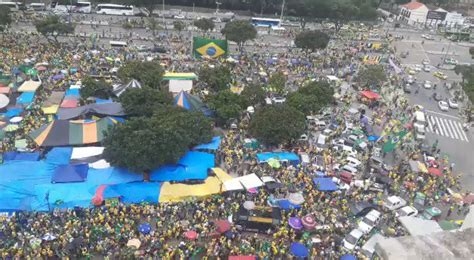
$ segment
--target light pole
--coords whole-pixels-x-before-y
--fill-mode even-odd
[[[222,3],[216,1],[216,15],[219,11],[219,7]]]
[[[286,0],[283,0],[282,5],[280,18],[280,22],[279,26],[281,27],[281,23],[283,22],[283,17],[284,11]]]
[[[165,27],[166,30],[165,14],[165,0],[162,0],[162,18],[163,24]]]

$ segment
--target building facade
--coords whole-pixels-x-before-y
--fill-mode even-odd
[[[400,21],[410,25],[418,25],[425,24],[427,15],[429,10],[427,6],[423,4],[418,2],[413,1],[411,2],[400,6],[400,13],[398,18],[399,20]]]

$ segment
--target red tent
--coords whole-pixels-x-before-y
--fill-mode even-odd
[[[443,175],[440,169],[438,168],[430,167],[429,169],[428,167],[428,172],[433,175],[435,175],[440,177],[444,176]]]
[[[361,91],[360,94],[366,98],[370,99],[375,100],[380,98],[380,95],[374,92],[366,90],[367,91]]]

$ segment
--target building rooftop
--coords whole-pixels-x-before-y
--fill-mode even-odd
[[[403,7],[410,10],[415,10],[421,7],[426,6],[422,3],[418,2],[412,2],[405,4],[400,7]]]

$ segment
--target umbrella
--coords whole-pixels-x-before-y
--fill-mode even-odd
[[[197,232],[193,230],[188,230],[190,231],[186,231],[184,234],[185,237],[190,240],[194,240],[197,239],[198,234],[197,233]]]
[[[302,194],[300,193],[291,193],[288,198],[289,201],[293,204],[299,205],[304,203],[305,200]]]
[[[288,222],[290,226],[291,227],[297,230],[299,230],[303,228],[303,227],[302,223],[300,219],[295,217],[291,217],[288,221]]]
[[[294,242],[290,245],[290,250],[293,255],[297,257],[300,257],[305,258],[303,257],[308,257],[309,253],[308,247],[307,249],[302,243]]]
[[[13,124],[21,122],[23,119],[23,117],[17,116],[15,117],[14,117],[10,119],[10,123],[15,123]]]
[[[347,254],[342,256],[341,255],[340,260],[357,260],[357,258],[353,255]]]
[[[3,130],[6,132],[11,132],[16,131],[19,127],[18,125],[14,124],[10,124],[6,126]]]
[[[140,232],[143,234],[149,234],[151,230],[151,225],[148,223],[144,223],[140,225],[138,229],[139,229],[139,233]]]
[[[140,239],[135,238],[134,239],[130,239],[127,243],[127,246],[130,247],[135,247],[136,249],[140,248],[141,244],[142,243],[138,240]]]
[[[272,158],[267,161],[268,165],[269,165],[273,168],[277,169],[281,167],[281,166],[280,162],[276,159],[274,158]]]
[[[311,230],[315,228],[316,226],[316,222],[313,216],[311,215],[305,215],[301,220],[302,225],[303,225],[306,230]]]
[[[463,198],[463,202],[468,204],[472,204],[474,201],[474,194],[470,193],[472,194],[467,195]]]
[[[229,230],[230,230],[231,226],[230,222],[227,220],[219,220],[215,222],[216,230],[216,231],[220,233],[224,233]]]
[[[245,201],[243,205],[244,208],[248,210],[253,210],[255,207],[255,203],[252,201]]]
[[[38,68],[37,66],[37,71],[46,71],[47,69],[47,67],[43,66],[39,66]]]
[[[58,74],[54,76],[51,78],[54,80],[59,80],[64,78],[64,74]]]
[[[9,98],[5,95],[4,94],[0,94],[0,109],[4,108],[4,107],[8,106],[9,102],[10,102]]]
[[[49,233],[46,233],[42,238],[42,240],[49,241],[55,240],[56,238],[55,236]]]

